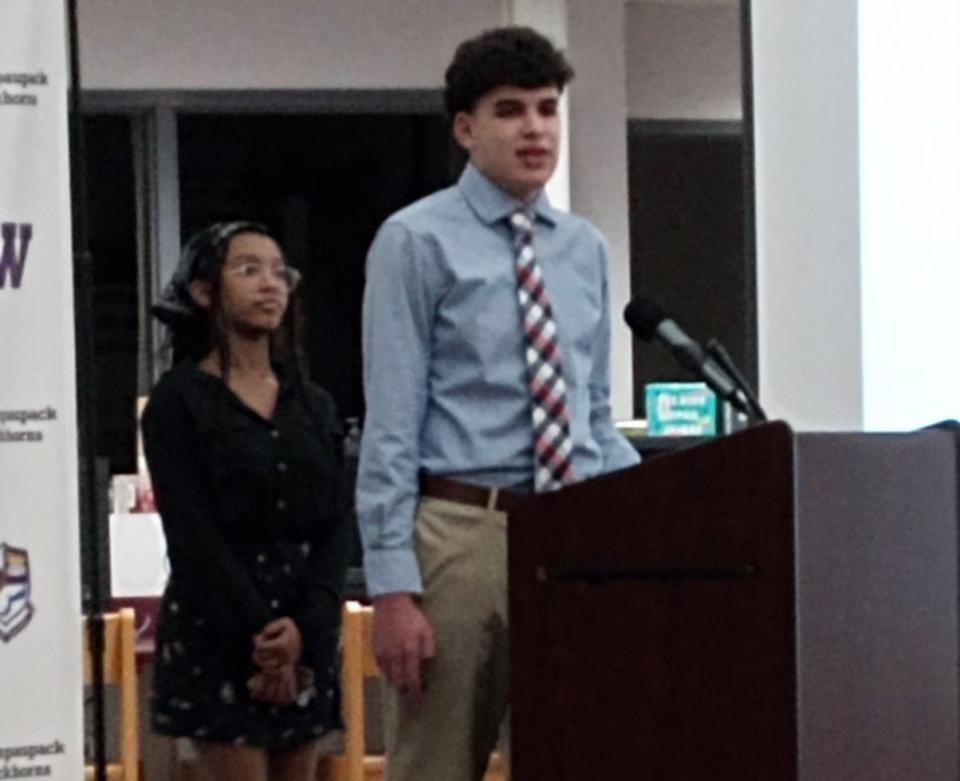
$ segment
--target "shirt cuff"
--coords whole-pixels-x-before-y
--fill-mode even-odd
[[[422,583],[419,568],[414,551],[410,549],[390,549],[384,550],[365,551],[364,565],[367,595],[373,597],[391,593],[407,593],[418,594],[422,593]]]
[[[637,464],[641,462],[641,457],[637,450],[626,439],[621,439],[615,448],[611,448],[605,456],[605,471],[608,472],[626,468]]]

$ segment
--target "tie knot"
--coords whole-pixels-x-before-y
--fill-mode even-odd
[[[532,233],[533,229],[533,214],[527,210],[521,209],[517,209],[510,215],[510,223],[515,233],[524,234]]]

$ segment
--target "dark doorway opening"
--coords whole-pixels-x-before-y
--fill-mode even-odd
[[[757,380],[755,280],[755,262],[745,243],[746,236],[742,129],[740,123],[654,122],[631,121],[629,136],[629,173],[632,295],[649,297],[661,305],[686,332],[702,343],[713,337],[720,341],[754,388]],[[634,348],[634,413],[644,415],[644,386],[649,382],[690,379],[666,352],[640,342]]]
[[[83,162],[87,183],[87,209],[90,251],[93,259],[92,334],[94,357],[91,379],[94,385],[94,451],[98,457],[107,459],[112,473],[136,472],[136,414],[139,287],[136,194],[131,118],[120,113],[84,117],[85,155]]]
[[[366,253],[378,227],[390,213],[456,180],[463,158],[454,148],[445,118],[440,114],[352,114],[334,115],[182,114],[177,118],[182,231],[184,238],[201,226],[217,220],[244,218],[262,221],[277,230],[293,262],[305,273],[300,295],[305,315],[307,347],[313,379],[331,391],[344,417],[363,417],[360,320]]]

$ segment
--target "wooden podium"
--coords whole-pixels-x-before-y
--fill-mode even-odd
[[[771,423],[532,499],[510,518],[511,705],[513,781],[793,781],[956,781],[960,776],[960,685],[958,681],[958,492],[956,436],[939,430],[904,434],[795,434],[784,423]]]

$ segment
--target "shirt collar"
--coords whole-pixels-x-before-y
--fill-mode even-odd
[[[469,205],[481,220],[487,224],[493,224],[506,218],[519,208],[524,208],[524,204],[512,197],[477,169],[472,163],[468,162],[458,182],[458,187]],[[556,212],[550,204],[545,191],[541,191],[533,203],[525,207],[533,211],[535,216],[554,226],[557,221]]]
[[[297,377],[297,372],[286,364],[278,360],[271,360],[271,365],[278,380],[278,386],[279,395],[285,395],[296,385]],[[200,378],[201,383],[212,381],[219,384],[224,388],[228,388],[222,377],[210,373],[199,366],[198,362],[187,360],[183,362],[192,368],[194,377]]]

